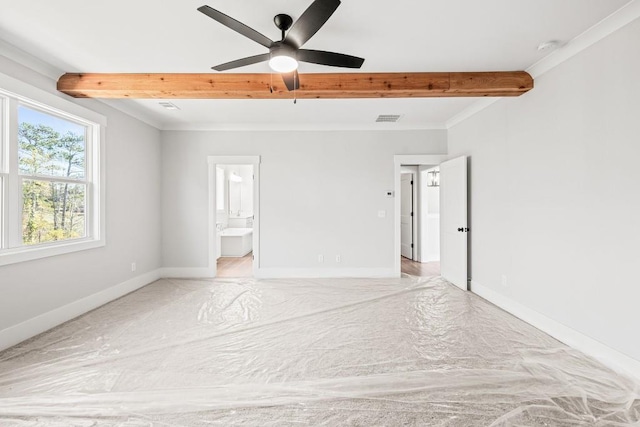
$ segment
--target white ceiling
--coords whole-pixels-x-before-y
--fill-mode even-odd
[[[241,21],[272,39],[279,39],[279,32],[271,19],[278,13],[288,13],[296,20],[312,0],[190,0],[170,1],[144,0],[113,0],[106,2],[91,2],[84,0],[0,0],[0,38],[64,72],[211,72],[211,66],[243,57],[267,52],[265,48],[224,27],[196,10],[200,5],[207,4]],[[547,54],[536,50],[539,43],[551,40],[569,41],[626,4],[629,0],[399,0],[383,2],[379,0],[343,0],[342,4],[322,29],[306,44],[305,48],[333,51],[365,57],[362,72],[479,71],[526,69]],[[342,128],[427,128],[441,125],[474,102],[468,98],[444,99],[306,100],[291,101],[284,100],[173,100],[180,110],[168,111],[159,106],[158,100],[122,100],[112,104],[140,112],[163,129],[216,128],[296,128],[313,127]],[[378,114],[401,114],[401,120],[394,125],[373,123]],[[345,71],[340,69],[302,63],[300,73]],[[267,63],[240,68],[236,72],[270,72]]]

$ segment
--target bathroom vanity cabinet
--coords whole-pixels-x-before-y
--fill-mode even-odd
[[[231,228],[253,228],[253,216],[248,216],[246,217],[229,217],[228,222],[228,227]]]

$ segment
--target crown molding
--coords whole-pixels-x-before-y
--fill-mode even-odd
[[[446,123],[427,123],[413,124],[391,123],[349,124],[314,124],[306,123],[296,124],[242,123],[196,123],[194,124],[166,124],[159,129],[165,131],[399,131],[422,130],[447,130]]]
[[[0,39],[0,54],[6,58],[18,64],[28,68],[45,77],[46,77],[55,82],[65,72],[17,47],[9,43],[4,40]]]
[[[535,79],[539,77],[620,29],[640,18],[640,0],[633,0],[628,3],[571,40],[532,65],[525,70]],[[447,130],[453,127],[504,98],[501,97],[495,98],[486,98],[482,99],[468,107],[449,119],[446,123]]]
[[[574,38],[529,67],[526,71],[533,77],[536,78],[542,75],[586,49],[602,40],[640,17],[640,0],[633,0],[622,7]]]

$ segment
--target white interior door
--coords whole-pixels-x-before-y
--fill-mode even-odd
[[[465,155],[445,162],[440,165],[440,213],[441,227],[440,231],[441,237],[441,276],[448,281],[464,290],[468,290],[467,267],[467,238],[468,234],[467,213],[467,159]]]
[[[401,255],[406,258],[413,259],[413,219],[412,215],[413,209],[413,175],[408,173],[401,175]]]

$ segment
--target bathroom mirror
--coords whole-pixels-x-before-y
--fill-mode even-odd
[[[236,217],[248,217],[253,215],[253,165],[227,165],[226,171],[227,211],[229,218]]]
[[[238,216],[242,208],[242,184],[243,183],[229,179],[229,216]]]

